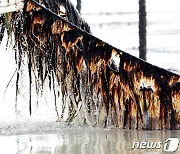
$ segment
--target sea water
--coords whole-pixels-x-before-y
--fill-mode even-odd
[[[165,153],[164,149],[165,141],[169,138],[176,138],[180,136],[180,131],[160,130],[153,131],[137,130],[108,129],[86,128],[63,128],[57,131],[43,132],[38,132],[26,134],[5,136],[0,136],[0,152],[5,153],[28,154],[26,153],[33,154],[71,154],[69,153],[76,154],[111,154],[130,153],[128,154],[135,153]],[[137,142],[157,143],[162,142],[161,147],[159,148],[133,148],[133,143],[139,141]],[[180,153],[180,147],[175,153]]]

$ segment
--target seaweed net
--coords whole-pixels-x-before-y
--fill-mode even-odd
[[[0,16],[0,28],[1,32],[0,37],[1,41],[6,28],[9,37],[14,33],[15,39],[15,59],[17,63],[17,69],[20,70],[23,64],[25,55],[27,56],[29,83],[29,112],[32,113],[31,103],[32,105],[32,85],[36,86],[36,95],[42,95],[45,86],[49,88],[54,94],[54,101],[55,107],[59,103],[62,107],[61,115],[56,107],[56,112],[59,120],[65,119],[69,123],[77,120],[84,124],[93,126],[114,127],[133,129],[179,129],[180,119],[180,76],[152,65],[132,56],[96,38],[90,34],[90,29],[87,23],[81,18],[79,14],[73,6],[68,0],[26,0],[23,11],[4,14]],[[16,95],[18,99],[18,90],[20,71],[17,71],[16,88]],[[65,112],[68,112],[65,118]]]

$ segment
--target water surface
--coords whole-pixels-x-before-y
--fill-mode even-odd
[[[131,153],[164,153],[163,148],[164,143],[167,138],[174,137],[180,137],[180,131],[176,130],[177,131],[155,131],[133,130],[134,131],[127,130],[115,129],[107,130],[109,129],[91,128],[64,128],[56,132],[36,133],[37,134],[32,133],[30,134],[20,135],[0,136],[0,146],[1,152],[5,153],[9,153],[13,154],[14,153],[19,154],[23,153],[36,154],[63,154],[67,153],[80,154],[108,154]],[[162,148],[158,149],[132,149],[132,144],[137,141],[142,142],[144,141],[149,142],[163,142]],[[180,149],[179,149],[174,153],[179,153]]]

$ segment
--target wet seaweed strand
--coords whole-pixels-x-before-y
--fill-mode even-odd
[[[7,13],[0,16],[0,21],[1,27],[0,32],[1,30],[0,37],[0,44],[4,36],[5,29],[7,30],[8,36],[10,39],[12,35],[12,29],[15,36],[15,46],[14,44],[15,52],[15,59],[17,63],[17,67],[16,88],[16,101],[15,105],[17,108],[18,97],[20,72],[21,68],[21,64],[25,56],[23,55],[28,55],[29,59],[28,61],[29,79],[29,111],[31,115],[31,101],[32,73],[33,75],[32,70],[37,70],[38,74],[38,76],[36,79],[37,94],[43,90],[44,81],[48,76],[49,80],[49,86],[51,90],[51,84],[53,83],[51,77],[53,74],[53,68],[56,67],[56,60],[54,59],[57,59],[56,54],[50,49],[54,49],[56,46],[55,44],[51,44],[51,38],[47,36],[50,40],[46,47],[41,43],[43,42],[38,42],[38,38],[35,36],[41,33],[41,27],[39,27],[38,21],[36,21],[37,23],[34,28],[34,30],[33,34],[31,38],[24,35],[25,30],[24,27],[29,24],[24,20],[24,16],[22,11],[19,12]],[[64,13],[63,16],[65,18],[69,21],[75,24],[79,27],[86,30],[86,31],[90,32],[90,28],[89,27],[79,15],[70,2],[65,0],[65,1],[56,0],[54,1],[36,1],[58,14]],[[28,41],[32,43],[32,49],[27,47],[27,46]],[[49,48],[48,52],[44,53],[44,51],[42,51],[47,49],[45,48]],[[65,10],[60,10],[64,7],[66,11],[67,12],[61,12]],[[45,34],[40,36],[42,37],[46,37],[46,34],[44,33]],[[44,27],[44,29],[47,29],[51,27],[49,27]],[[10,40],[9,38],[7,43],[7,45]],[[35,49],[33,45],[37,47]],[[44,54],[46,54],[45,58]],[[68,14],[68,16],[65,15]],[[17,48],[18,50],[15,49]],[[36,50],[35,52],[33,51]],[[31,58],[34,57],[36,58]],[[31,65],[34,64],[33,66]]]
[[[45,79],[49,81],[49,87],[52,85],[59,85],[59,89],[54,92],[57,98],[61,97],[61,101],[55,103],[63,105],[63,111],[68,107],[69,114],[66,120],[71,123],[77,119],[81,122],[94,126],[115,127],[130,129],[179,129],[180,123],[180,76],[157,67],[145,62],[111,46],[89,34],[89,28],[83,20],[79,20],[79,15],[73,12],[75,8],[67,1],[46,1],[45,7],[53,9],[54,13],[44,8],[41,1],[37,1],[42,4],[40,5],[32,0],[27,0],[24,8],[23,17],[24,26],[22,32],[14,34],[18,38],[23,37],[26,43],[25,50],[25,54],[29,54],[29,72],[36,71],[38,74],[38,85],[43,88]],[[65,6],[66,12],[66,17],[57,17],[58,11],[52,7],[56,4]],[[120,61],[117,65],[112,58],[115,57]],[[62,115],[58,115],[63,119],[64,111]],[[24,49],[21,45],[17,48]],[[71,23],[68,22],[64,19],[68,19]],[[33,75],[30,73],[29,78]],[[18,61],[22,61],[21,57]],[[37,88],[37,93],[40,91]]]

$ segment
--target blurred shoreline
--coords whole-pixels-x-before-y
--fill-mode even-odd
[[[88,22],[92,30],[93,35],[114,46],[137,57],[139,56],[138,49],[139,42],[138,33],[138,0],[126,0],[128,1],[120,0],[112,0],[111,4],[107,1],[100,0],[97,2],[94,0],[90,1],[84,0],[82,3],[82,15],[84,19]],[[148,0],[147,3],[147,61],[152,64],[168,70],[173,71],[180,74],[180,36],[180,18],[177,17],[180,16],[180,10],[178,6],[180,3],[180,1],[176,0],[170,1],[172,0]],[[90,9],[93,4],[92,10]],[[101,3],[103,5],[97,5]]]

